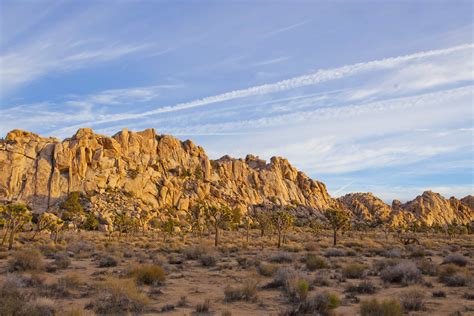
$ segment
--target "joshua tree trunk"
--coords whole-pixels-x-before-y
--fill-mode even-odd
[[[15,233],[15,229],[13,229],[10,231],[9,242],[8,250],[11,250],[13,247],[14,237]]]
[[[219,229],[216,225],[215,228],[215,241],[214,243],[216,248],[218,246],[219,240]]]
[[[250,230],[248,226],[247,225],[246,236],[246,241],[247,245],[249,241],[249,230]]]
[[[278,243],[277,247],[280,248],[281,246],[281,233],[279,230],[278,235]]]
[[[2,240],[1,246],[2,245],[4,245],[6,241],[8,234],[9,230],[7,226],[5,229],[5,230]]]
[[[333,246],[336,246],[337,242],[337,230],[333,230]]]

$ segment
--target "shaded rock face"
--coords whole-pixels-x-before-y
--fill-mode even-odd
[[[269,201],[283,205],[294,204],[321,210],[335,203],[329,195],[324,184],[313,180],[291,166],[285,158],[273,157],[269,163],[250,155],[243,159],[235,159],[225,156],[218,160],[210,160],[202,148],[189,141],[182,142],[175,138],[167,135],[157,135],[154,129],[148,129],[141,132],[132,132],[125,129],[111,137],[96,134],[90,129],[82,128],[73,137],[60,141],[54,138],[44,138],[29,132],[15,130],[9,133],[4,141],[0,141],[0,200],[16,200],[28,203],[35,211],[44,211],[58,204],[70,192],[103,193],[109,190],[119,190],[131,194],[149,208],[154,209],[169,207],[186,210],[198,200],[224,201],[234,206],[246,209],[248,205],[262,203]]]

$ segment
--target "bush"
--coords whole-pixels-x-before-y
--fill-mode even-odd
[[[201,256],[209,254],[214,252],[214,250],[207,244],[202,242],[196,245],[191,246],[185,249],[184,252],[186,259],[191,260],[196,260],[200,258]]]
[[[363,294],[374,294],[376,291],[377,290],[375,286],[372,282],[368,281],[363,281],[356,285],[350,285],[346,290],[346,292],[352,293]]]
[[[447,292],[441,291],[434,291],[432,294],[433,297],[440,298],[445,298],[447,296],[446,293]]]
[[[291,281],[292,280],[299,279],[299,273],[293,269],[291,268],[279,268],[276,272],[274,277],[272,281],[267,287],[273,288],[280,287],[286,287]]]
[[[200,303],[196,305],[195,313],[209,313],[210,311],[210,301],[211,300],[207,299],[202,303]]]
[[[307,296],[309,291],[309,286],[310,288],[308,281],[302,278],[292,278],[287,280],[284,289],[291,303],[292,302],[301,302],[305,300]]]
[[[424,309],[424,296],[422,291],[418,289],[412,289],[403,293],[402,294],[400,298],[401,302],[401,303],[405,311],[419,311]]]
[[[420,271],[425,275],[435,276],[437,273],[437,265],[433,263],[433,262],[426,259],[421,259],[423,260],[418,260],[416,264]]]
[[[65,269],[69,267],[71,263],[71,261],[67,253],[61,252],[63,253],[57,253],[54,257],[54,263],[58,269]]]
[[[398,302],[394,300],[384,300],[380,302],[376,299],[373,299],[369,301],[363,301],[360,305],[360,312],[361,316],[402,316],[403,314],[402,308]]]
[[[199,260],[202,266],[207,267],[215,266],[217,264],[217,260],[215,256],[213,255],[204,255],[200,256]]]
[[[118,262],[118,261],[115,257],[107,255],[102,257],[101,257],[99,261],[99,267],[113,267],[117,266]]]
[[[97,295],[91,303],[91,306],[94,311],[99,314],[113,314],[136,313],[143,312],[146,307],[149,303],[149,299],[139,291],[132,279],[122,279],[110,278],[101,284]]]
[[[392,248],[385,253],[385,257],[392,258],[400,258],[402,257],[402,253],[400,249],[396,248]]]
[[[300,303],[297,307],[286,312],[281,315],[287,316],[310,315],[317,315],[328,316],[333,314],[332,310],[338,307],[340,303],[340,301],[336,294],[328,293],[324,292],[319,294]]]
[[[260,263],[257,267],[257,272],[261,275],[267,277],[273,276],[275,273],[278,267],[276,265],[268,263]]]
[[[382,271],[381,275],[381,279],[385,282],[390,283],[400,283],[406,285],[416,283],[420,283],[422,280],[421,273],[414,263],[410,261],[406,261],[400,263],[395,266],[386,268]]]
[[[274,255],[269,258],[269,261],[275,263],[289,263],[293,262],[293,258],[290,253],[284,252],[279,252],[279,253]]]
[[[342,257],[346,255],[345,251],[341,250],[343,249],[334,248],[330,248],[332,249],[328,249],[325,253],[325,256],[328,257]]]
[[[150,285],[154,286],[162,284],[165,280],[166,274],[162,267],[158,265],[150,264],[142,264],[144,265],[139,265],[132,268],[130,272],[131,276],[135,279],[138,284],[143,284]]]
[[[7,274],[5,281],[0,286],[0,315],[14,315],[21,309],[24,304],[25,300],[25,296],[21,289],[23,286],[23,280],[19,276],[11,274]]]
[[[313,271],[317,270],[318,269],[323,269],[328,267],[327,263],[325,259],[321,257],[311,253],[309,253],[306,258],[306,266],[308,270]]]
[[[466,257],[461,254],[457,253],[452,253],[444,258],[443,263],[444,264],[455,264],[455,265],[463,267],[467,265],[469,261],[468,260]]]
[[[452,264],[447,264],[440,267],[438,273],[439,281],[443,283],[448,286],[466,286],[470,282],[470,278],[469,274],[470,273],[456,265]]]
[[[8,271],[41,271],[45,269],[45,264],[43,258],[41,254],[38,250],[34,249],[20,249],[22,250],[15,251],[12,256],[8,263]]]
[[[366,266],[362,264],[357,263],[353,263],[344,267],[342,271],[342,273],[343,277],[351,279],[360,279],[364,277],[365,273]]]
[[[56,306],[55,302],[50,299],[46,298],[36,298],[36,299],[28,302],[24,305],[20,314],[31,316],[51,316],[56,315]]]
[[[246,280],[242,286],[236,288],[228,287],[224,290],[225,300],[226,302],[241,301],[255,301],[257,296],[257,282],[253,280]]]
[[[320,273],[315,276],[314,281],[313,283],[318,286],[330,286],[331,283],[328,275],[326,274],[328,273]]]

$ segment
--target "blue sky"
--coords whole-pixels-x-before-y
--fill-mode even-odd
[[[152,127],[161,133],[192,140],[205,148],[211,159],[226,154],[239,158],[251,153],[267,159],[274,155],[283,156],[310,176],[326,183],[331,194],[337,196],[350,192],[372,192],[387,201],[411,199],[428,188],[448,196],[473,194],[473,130],[474,38],[472,1],[136,1],[18,1],[1,0],[0,8],[0,136],[17,127],[47,136],[69,137],[80,127],[90,127],[99,133],[111,135],[125,127],[134,130]]]

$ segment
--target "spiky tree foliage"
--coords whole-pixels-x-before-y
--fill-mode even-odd
[[[60,208],[62,212],[62,219],[68,221],[74,222],[77,218],[79,216],[83,214],[84,210],[80,202],[81,193],[79,192],[70,192],[64,201],[60,204]]]
[[[272,231],[271,211],[270,209],[263,205],[253,205],[249,210],[249,215],[260,231],[260,236],[263,237],[268,233]]]
[[[0,215],[3,219],[5,232],[2,241],[2,246],[6,241],[8,234],[8,249],[12,249],[14,241],[15,235],[18,231],[20,231],[25,224],[31,222],[32,214],[25,205],[21,204],[9,204],[0,208]]]
[[[290,229],[294,222],[294,217],[288,213],[288,210],[278,210],[271,213],[271,221],[277,233],[278,237],[278,242],[277,247],[279,248],[281,247],[282,239],[286,234],[286,232]]]
[[[337,242],[337,235],[338,231],[349,228],[350,222],[350,216],[348,212],[340,209],[332,208],[328,208],[324,213],[324,215],[328,221],[330,227],[333,231],[333,245],[336,246]]]
[[[47,231],[51,234],[51,238],[56,242],[60,232],[64,225],[64,221],[60,218],[54,214],[45,212],[40,214],[37,221],[36,226],[35,232],[31,239],[33,240],[37,234],[43,231]]]
[[[308,225],[313,234],[317,237],[318,237],[322,230],[324,226],[322,222],[318,219],[313,219],[309,221]]]
[[[138,224],[135,218],[131,217],[130,215],[125,212],[116,212],[113,220],[114,230],[119,232],[119,236],[120,238],[122,234],[127,234],[133,232],[137,229],[138,225]]]
[[[201,201],[200,201],[194,205],[187,210],[186,213],[186,219],[187,223],[191,226],[191,231],[200,238],[202,235],[205,227],[206,221],[206,215],[205,217],[206,207],[207,207],[205,203]]]
[[[82,224],[82,228],[86,229],[87,230],[97,230],[99,223],[98,219],[97,218],[94,213],[92,211],[88,213],[83,223]]]
[[[234,226],[238,221],[238,216],[236,211],[223,204],[216,205],[207,205],[205,208],[205,214],[207,223],[213,228],[215,236],[214,244],[217,247],[219,243],[219,236],[220,230],[230,227]]]

